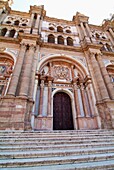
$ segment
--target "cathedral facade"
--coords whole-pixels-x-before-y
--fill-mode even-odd
[[[23,12],[12,10],[10,6],[11,1],[5,0],[0,0],[0,130],[67,130],[90,129],[110,129],[114,128],[114,21],[113,17],[109,20],[104,20],[101,26],[89,24],[89,17],[78,12],[73,17],[72,21],[54,18],[47,16],[44,6],[30,6],[29,12]]]

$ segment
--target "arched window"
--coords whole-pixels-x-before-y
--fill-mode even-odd
[[[14,21],[14,25],[18,26],[19,24],[19,20],[15,20],[17,21]]]
[[[19,30],[19,32],[24,33],[24,30]]]
[[[100,38],[100,36],[97,32],[95,35],[96,35],[96,38]]]
[[[55,38],[53,34],[49,34],[51,35],[48,35],[48,42],[51,43],[55,43]]]
[[[106,47],[108,51],[112,51],[112,50],[109,44],[106,43]]]
[[[3,28],[1,31],[0,35],[2,36],[6,36],[5,35],[7,31],[7,28]]]
[[[71,37],[67,37],[67,45],[72,46],[73,46],[73,39]]]
[[[11,58],[12,57],[4,53],[3,53],[1,54],[0,55],[0,96],[4,95],[7,88],[8,83],[12,72],[12,70],[14,63],[13,59]]]
[[[9,37],[12,37],[13,38],[15,34],[16,31],[13,29],[10,31]]]
[[[107,51],[106,50],[104,44],[101,42],[98,43],[102,45],[101,50]]]
[[[63,32],[63,28],[60,26],[57,27],[57,32]]]
[[[62,36],[58,36],[58,44],[63,44],[64,46],[64,38]]]

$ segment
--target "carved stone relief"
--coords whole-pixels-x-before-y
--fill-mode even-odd
[[[55,80],[63,80],[70,81],[70,72],[69,68],[63,65],[57,65],[53,67],[54,73],[53,72]]]

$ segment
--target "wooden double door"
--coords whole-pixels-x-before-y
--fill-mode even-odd
[[[74,129],[73,122],[72,109],[71,104],[71,100],[69,96],[68,94],[67,96],[67,94],[63,92],[59,92],[55,94],[53,98],[53,129],[56,130],[72,130]]]

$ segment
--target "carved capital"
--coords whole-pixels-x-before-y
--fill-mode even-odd
[[[44,88],[44,80],[41,80],[41,82],[40,87],[43,88]]]
[[[34,44],[30,44],[29,47],[30,52],[31,51],[35,51],[36,47]]]

